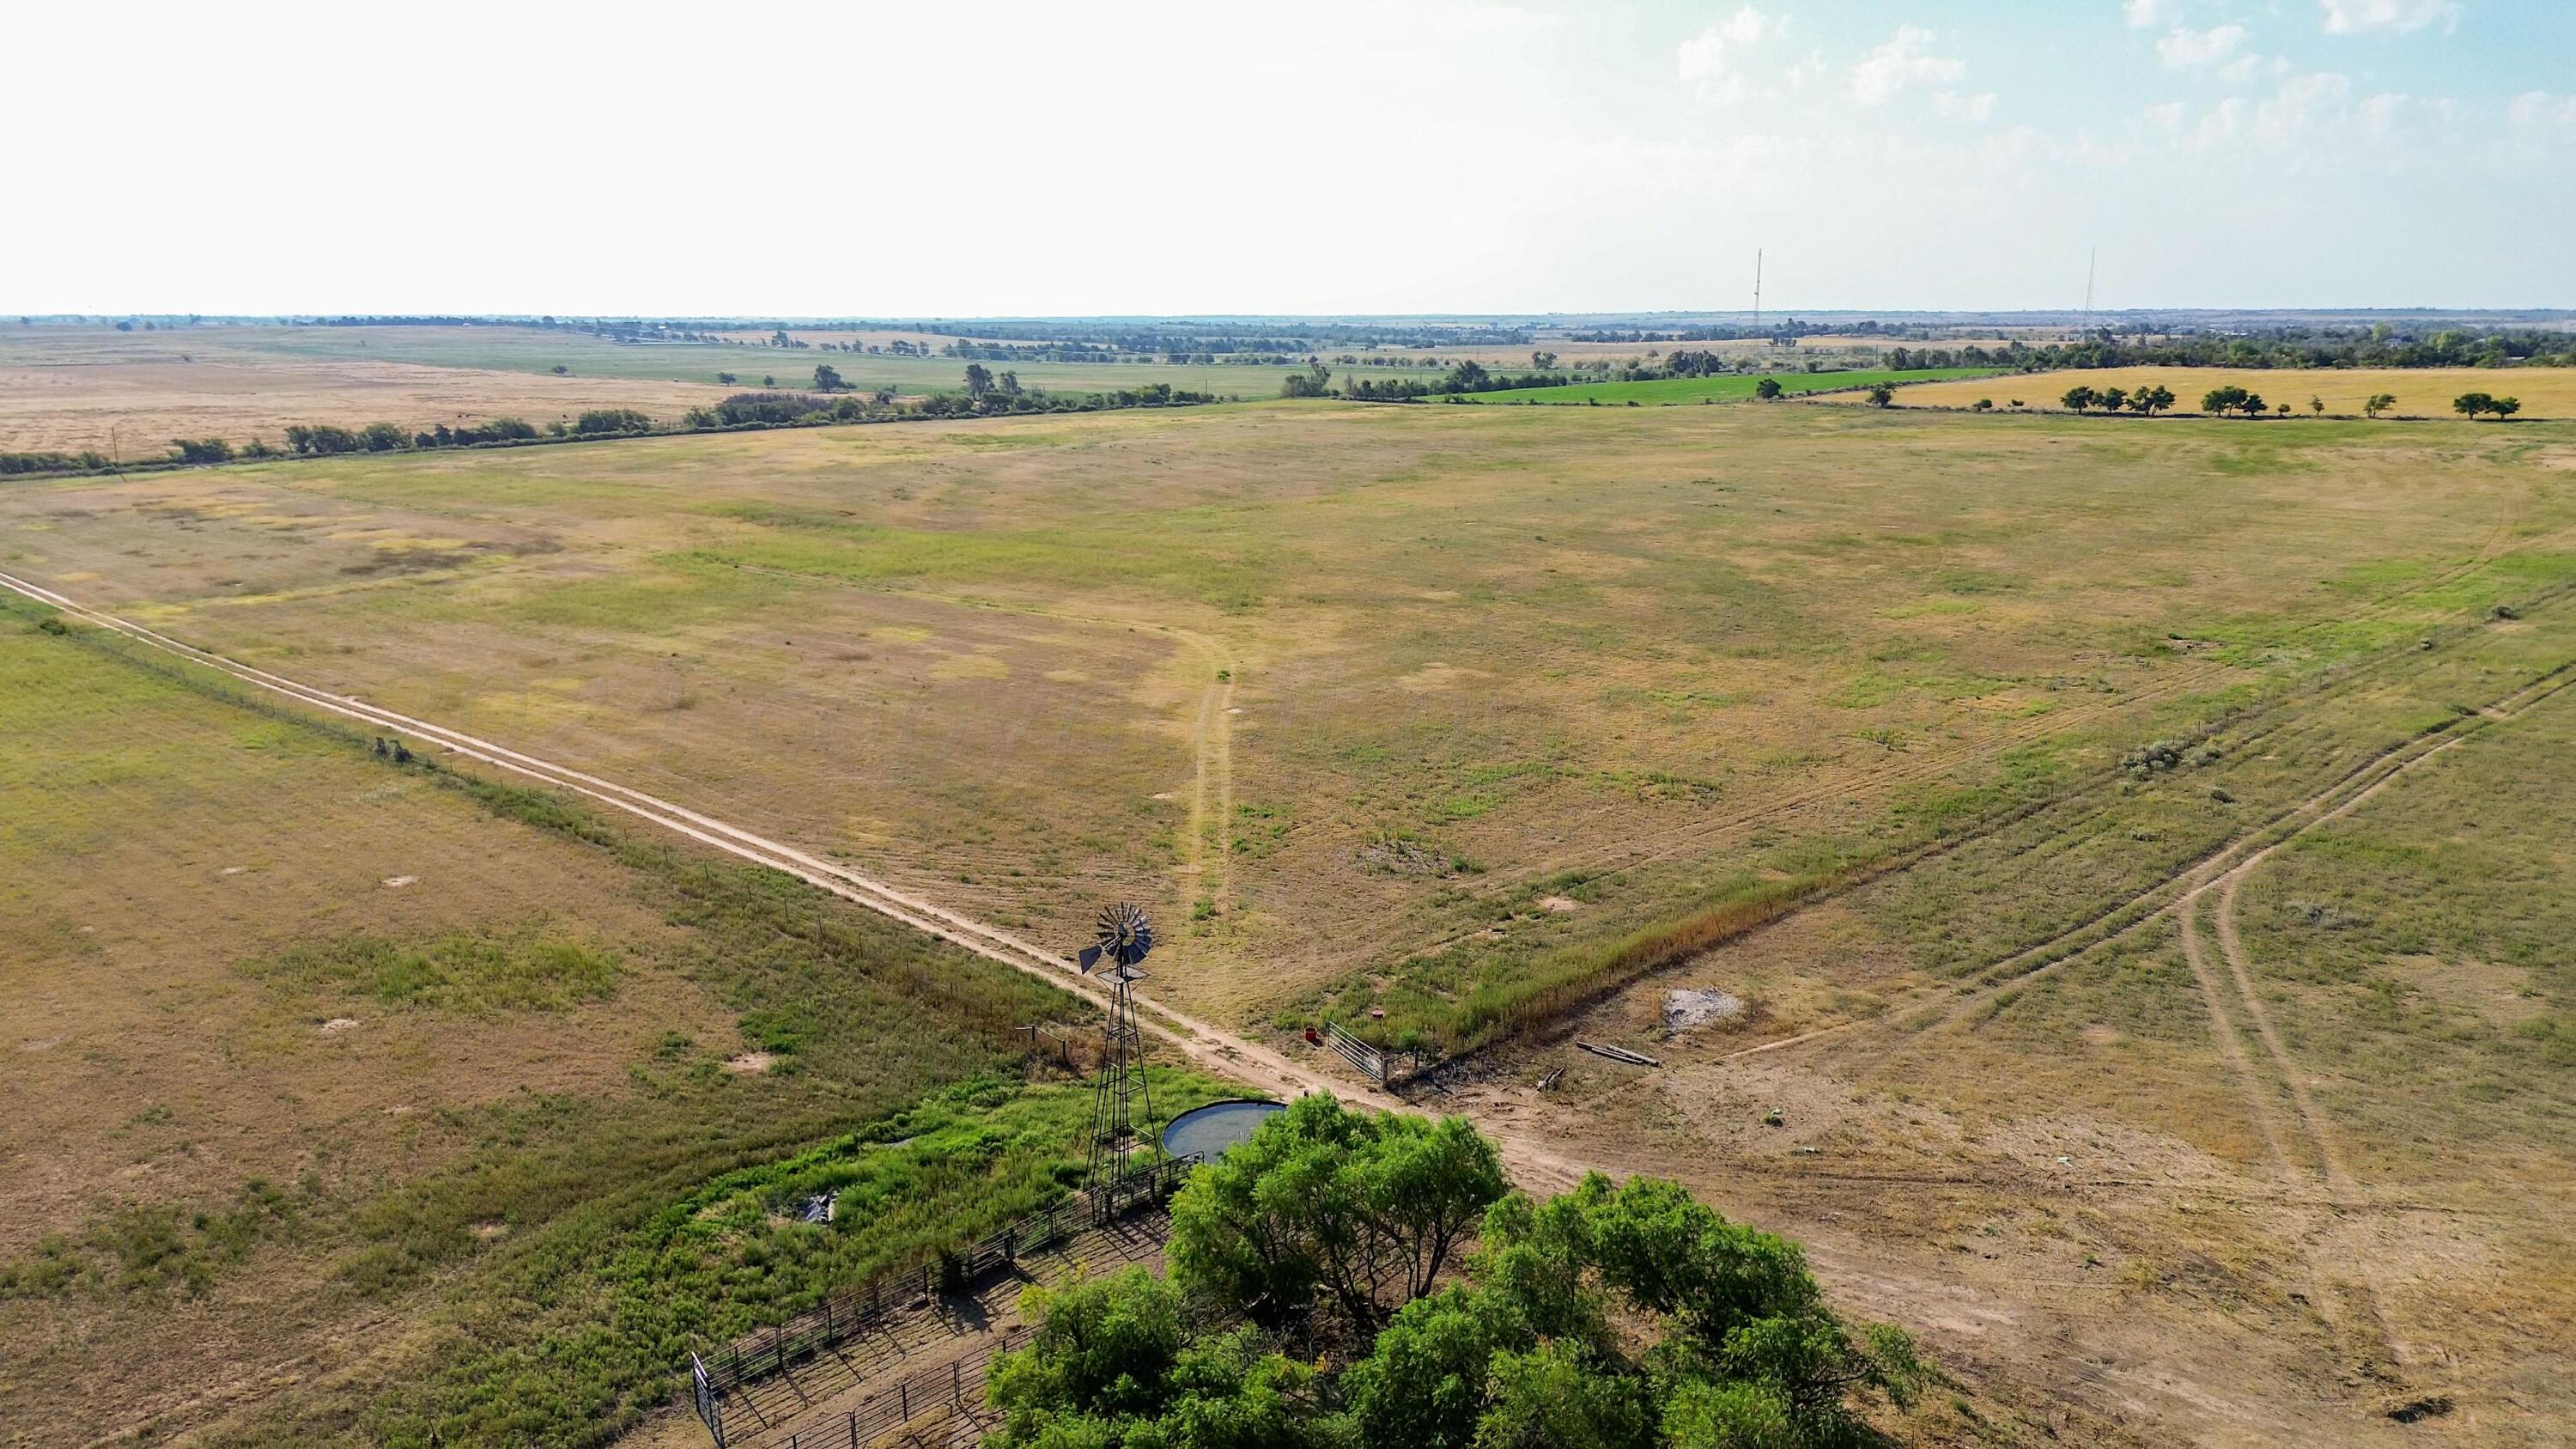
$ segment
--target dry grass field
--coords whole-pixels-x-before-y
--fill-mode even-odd
[[[641,440],[489,453],[301,462],[0,487],[0,567],[229,655],[679,798],[1047,942],[1070,945],[1101,898],[1143,898],[1167,927],[1154,990],[1178,1004],[1281,1040],[1316,1011],[1481,1052],[1444,1077],[1445,1101],[1576,1160],[1683,1174],[1724,1206],[1810,1241],[1837,1294],[1914,1326],[1975,1389],[1942,1432],[1966,1439],[2550,1443],[2576,1416],[2565,1394],[2570,978],[2561,800],[2576,645],[2576,433],[2553,426],[2098,426],[2069,419],[1726,405],[1633,410],[1274,405]],[[570,958],[521,898],[611,898],[544,875],[432,930],[546,945],[579,985],[486,1000],[490,1031],[537,1033],[580,1019],[607,1073],[567,1097],[651,1100],[654,1031],[679,1031],[700,1074],[776,1025],[705,967],[649,861]],[[257,943],[216,936],[193,975],[235,983],[225,1007],[371,979],[375,955],[291,950],[348,936],[348,901],[325,897]],[[363,758],[304,747],[458,818],[393,835],[528,828]],[[310,843],[366,902],[403,897],[371,845],[333,837],[322,815]],[[1666,1033],[1664,992],[1722,990],[1740,1007],[1718,1026]],[[157,851],[237,864],[221,810]],[[1568,1038],[1623,1040],[1665,1060],[1649,1073],[1571,1051]],[[763,1143],[820,1133],[817,1098],[796,1095]],[[17,851],[36,860],[100,814],[74,807]],[[63,881],[11,896],[51,941],[46,902],[82,899]],[[22,631],[0,656],[13,669],[75,645]],[[865,1015],[812,1058],[855,1063],[875,1029]],[[697,1089],[812,1092],[821,1070]],[[86,735],[28,733],[27,771]],[[539,833],[539,846],[614,877],[595,850]],[[912,1089],[995,1050],[962,1043]],[[68,1185],[45,1212],[102,1201],[96,1185]],[[298,997],[276,1031],[331,1010]]]
[[[1017,1107],[1027,1148],[993,1158],[993,1177],[916,1167],[887,1177],[888,1216],[822,1243],[785,1240],[763,1224],[772,1197],[851,1156],[828,1145],[954,1081],[1019,1071],[1008,1027],[1063,1009],[1045,988],[764,879],[619,836],[555,805],[373,758],[365,742],[276,711],[194,670],[134,655],[97,630],[43,630],[40,609],[0,603],[0,978],[0,1330],[12,1367],[0,1386],[0,1442],[40,1444],[196,1436],[204,1443],[418,1442],[433,1423],[454,1436],[569,1442],[660,1402],[681,1343],[742,1326],[938,1233],[942,1213],[1019,1210],[1070,1144],[1077,1102]],[[651,1222],[691,1192],[748,1210],[749,1221],[676,1242]],[[620,1327],[534,1380],[515,1367],[597,1334],[600,1304]]]
[[[542,427],[592,408],[633,408],[673,426],[685,411],[746,389],[809,387],[818,362],[836,366],[854,388],[890,388],[906,398],[960,389],[965,362],[948,357],[859,356],[809,349],[671,343],[623,344],[577,331],[502,326],[450,327],[209,326],[126,333],[104,327],[0,326],[0,451],[100,451],[129,462],[165,459],[173,437],[221,437],[239,447],[256,438],[280,448],[288,425],[325,423],[353,428],[388,420],[412,432],[512,416]],[[1273,366],[1085,365],[1033,363],[1012,368],[1027,386],[1065,393],[1106,391],[1159,383],[1226,396],[1274,397],[1289,369]],[[803,340],[883,340],[912,334],[797,333]]]
[[[1323,405],[610,443],[489,455],[308,463],[17,487],[0,500],[12,567],[210,646],[428,717],[675,788],[1045,939],[1067,939],[1101,893],[1142,893],[1190,924],[1177,998],[1246,1018],[1334,996],[1461,1040],[1580,952],[1639,926],[1850,869],[2062,784],[2241,698],[2568,568],[2569,508],[2534,430],[2093,429],[2024,418],[1919,421],[1858,412],[1716,407],[1610,419],[1557,410],[1393,409]]]
[[[274,348],[292,329],[248,327],[142,333],[51,327],[0,329],[0,451],[99,451],[132,463],[168,457],[174,437],[220,437],[239,447],[256,438],[280,448],[288,424],[329,424],[355,428],[386,420],[412,431],[513,417],[541,426],[595,408],[636,408],[673,423],[684,410],[719,400],[729,392],[713,383],[586,375],[555,377],[544,367],[513,369],[438,365],[386,358],[301,356]]]
[[[1995,378],[1920,384],[1899,389],[1895,405],[1965,407],[1988,398],[2000,409],[2017,397],[2031,409],[2059,410],[2062,394],[2079,385],[2129,390],[2161,383],[2178,395],[2177,411],[2196,411],[2203,393],[2229,385],[2244,386],[2272,404],[2289,403],[2295,416],[2311,415],[2311,400],[2323,401],[2325,413],[2359,417],[2370,396],[2387,393],[2397,399],[2394,414],[2453,420],[2452,399],[2473,391],[2520,398],[2524,418],[2576,418],[2576,369],[2537,367],[2510,368],[2344,369],[2261,369],[2135,367],[2055,371]],[[1828,401],[1851,402],[1864,399],[1835,398]]]
[[[2571,806],[2564,753],[2576,740],[2576,604],[2561,596],[2515,620],[2490,620],[2353,670],[2294,710],[2248,717],[2180,764],[2041,813],[1649,980],[1568,1024],[1568,1035],[1626,1041],[1666,1063],[1652,1074],[1535,1043],[1486,1064],[1470,1106],[1592,1144],[1628,1165],[1677,1164],[1715,1200],[1762,1219],[1802,1218],[1855,1290],[1945,1325],[1957,1351],[1987,1363],[2033,1365],[2077,1430],[2142,1412],[2183,1442],[2553,1444],[2576,1419],[2563,1346],[2576,1326],[2569,1183],[2576,1180],[2575,958],[2567,951],[2576,859],[2550,823]],[[1725,991],[1745,1007],[1712,1028],[1666,1030],[1667,991]],[[1572,1067],[1557,1094],[1517,1086],[1557,1063]],[[2281,843],[2269,855],[2207,856],[2235,839]],[[2439,1402],[2411,1425],[2388,1414]]]

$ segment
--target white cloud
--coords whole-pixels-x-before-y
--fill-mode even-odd
[[[2461,12],[2457,0],[2319,0],[2324,16],[2324,28],[2330,34],[2358,34],[2376,32],[2411,33],[2440,21],[2446,32],[2455,29]]]
[[[2184,142],[2191,149],[2254,153],[2305,167],[2338,142],[2357,135],[2386,136],[2393,127],[2406,100],[2402,95],[2384,93],[2354,105],[2350,78],[2336,72],[2311,72],[2284,77],[2272,96],[2255,102],[2233,96],[2208,108]],[[2150,108],[2151,119],[2163,108]]]
[[[1678,78],[1692,86],[1695,94],[1704,100],[1732,102],[1742,97],[1745,84],[1729,51],[1782,35],[1787,27],[1786,18],[1770,18],[1748,5],[1728,17],[1713,23],[1677,48]]]
[[[2218,65],[2236,55],[2249,34],[2243,26],[2226,23],[2201,32],[2179,26],[2157,42],[2157,51],[2164,64],[2174,69]]]
[[[2131,28],[2146,29],[2167,25],[2178,20],[2181,12],[2180,0],[2122,0],[2127,23]]]
[[[1914,81],[1951,85],[1965,76],[1966,65],[1958,59],[1925,54],[1925,49],[1935,38],[1933,32],[1909,25],[1899,27],[1890,39],[1869,52],[1852,70],[1851,94],[1863,104],[1877,105],[1888,101]]]
[[[2396,133],[2411,100],[2405,93],[2378,93],[2362,100],[2355,108],[2356,121],[2364,134],[2375,139],[2384,139]]]
[[[1827,84],[1832,67],[1820,51],[1811,51],[1805,58],[1790,65],[1781,72],[1782,89],[1787,95],[1796,96],[1815,91]]]
[[[1945,117],[1959,117],[1980,122],[1987,120],[1995,108],[1997,98],[1994,92],[1983,92],[1972,95],[1964,95],[1944,90],[1933,97],[1936,112]]]
[[[2333,118],[2351,92],[2350,79],[2338,73],[2322,72],[2294,76],[2284,81],[2272,98],[2256,106],[2253,121],[2255,135],[2274,150],[2286,150],[2298,144]]]
[[[2517,125],[2576,129],[2576,95],[2555,96],[2543,91],[2535,90],[2520,94],[2508,105],[2509,118]]]
[[[2290,64],[2285,58],[2246,54],[2218,68],[2216,74],[2227,83],[2240,84],[2253,80],[2267,73],[2276,77],[2288,75]]]

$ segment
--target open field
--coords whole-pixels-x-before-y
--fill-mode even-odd
[[[544,372],[561,363],[578,375],[715,384],[718,372],[734,373],[748,387],[773,374],[783,386],[808,381],[816,364],[834,365],[852,386],[864,390],[890,387],[911,395],[960,389],[966,359],[821,352],[820,348],[783,348],[705,343],[620,343],[585,333],[508,327],[316,328],[245,329],[245,341],[268,351],[335,360],[391,359],[432,365]],[[1155,383],[1252,398],[1275,397],[1291,368],[1273,366],[1043,363],[986,363],[996,371],[1015,370],[1026,386],[1069,392],[1104,391]],[[838,335],[815,333],[808,341]]]
[[[281,448],[287,425],[329,424],[356,429],[381,420],[399,423],[411,432],[515,417],[541,427],[595,408],[636,408],[672,424],[689,408],[714,403],[731,391],[713,386],[579,378],[377,362],[326,362],[285,357],[210,353],[159,361],[105,362],[72,367],[0,367],[0,451],[95,451],[129,463],[169,457],[172,438],[222,438],[239,448],[256,439]]]
[[[508,327],[364,327],[210,326],[143,333],[49,325],[0,328],[0,451],[101,451],[131,462],[167,457],[172,437],[221,437],[239,446],[257,437],[279,447],[287,425],[323,423],[354,427],[387,420],[412,431],[514,416],[541,426],[591,408],[634,408],[673,425],[684,411],[775,379],[780,388],[809,387],[817,364],[832,364],[853,387],[915,396],[960,390],[966,361],[712,344],[622,344],[577,331]],[[1275,398],[1291,368],[1219,365],[989,363],[995,371],[1016,370],[1024,386],[1066,393],[1109,391],[1157,383],[1226,396]],[[1436,370],[1370,369],[1368,375],[1435,377]]]
[[[2537,1444],[2572,1418],[2535,1343],[2563,1324],[2566,979],[2554,776],[2572,695],[2549,693],[2576,652],[2576,433],[2541,427],[2099,428],[2064,419],[1775,408],[1390,408],[1321,403],[599,443],[506,453],[351,459],[0,487],[0,566],[226,654],[686,800],[1047,944],[1069,945],[1101,898],[1142,898],[1167,927],[1152,987],[1160,997],[1298,1051],[1282,1027],[1332,1009],[1366,1030],[1493,1046],[1447,1082],[1483,1122],[1564,1160],[1683,1173],[1728,1208],[1811,1240],[1838,1296],[1913,1325],[2020,1419],[2107,1441],[2138,1419],[2216,1443],[2498,1429]],[[760,1162],[827,1136],[820,1078],[858,1070],[887,1017],[831,1014],[790,1071],[746,1080],[714,1064],[767,1035],[720,938],[667,904],[675,878],[619,850],[638,914],[568,958],[531,926],[575,984],[463,1005],[518,1023],[640,1009],[661,970],[718,1003],[703,1029],[640,1019],[551,1151],[644,1141],[646,1103],[728,1148],[757,1119]],[[324,916],[282,919],[268,948],[215,936],[192,980],[234,971],[319,992],[414,976]],[[1667,1039],[1655,1021],[1672,986],[1722,989],[1744,1005],[1731,1024]],[[367,1423],[366,1392],[407,1370],[391,1359],[277,1423]],[[896,1103],[1003,1050],[968,1042],[856,1101]],[[528,829],[346,750],[337,766],[406,784],[482,828]],[[2399,1395],[2452,1393],[2464,1415],[2403,1431],[2375,1416]],[[1668,1061],[1652,1076],[1566,1051],[1572,1033],[1630,1042]],[[701,1157],[618,1201],[644,1215],[710,1175]],[[2456,865],[2421,839],[2455,811],[2480,823]],[[507,1255],[464,1229],[508,1214],[459,1203],[466,1262]],[[688,1035],[687,1073],[654,1065],[655,1029]],[[564,1414],[592,1423],[622,1402],[604,1379]],[[98,1313],[71,1289],[0,1313]],[[469,1338],[463,1303],[395,1298]],[[293,811],[307,795],[271,777],[256,808]],[[308,848],[355,862],[321,815]],[[1557,1094],[1525,1083],[1572,1062]]]
[[[2264,434],[2184,427],[2119,435],[2027,418],[1922,421],[1842,411],[1706,408],[1652,416],[1278,404],[1210,412],[652,440],[488,455],[347,461],[14,487],[0,497],[12,568],[237,656],[525,747],[659,782],[1040,939],[1070,939],[1090,901],[1134,892],[1188,923],[1177,1000],[1251,1018],[1332,998],[1462,1042],[1508,1021],[1640,925],[1773,901],[2103,767],[2140,741],[2568,570],[2557,448],[2531,428],[2396,435],[2354,424]]]
[[[678,1345],[743,1325],[940,1236],[948,1219],[1020,1211],[1052,1188],[1087,1102],[1075,1093],[1019,1100],[1010,1027],[1063,1010],[1065,998],[883,922],[587,821],[561,805],[373,758],[366,745],[90,630],[44,632],[36,608],[0,603],[0,865],[0,1003],[10,1115],[0,1132],[0,1327],[14,1363],[0,1400],[12,1444],[199,1431],[213,1442],[409,1441],[435,1423],[452,1439],[494,1438],[503,1422],[549,1443],[577,1442],[661,1401]],[[825,1234],[767,1226],[768,1205],[813,1182],[880,1197],[887,1209]],[[872,1158],[850,1130],[973,1076],[988,1085],[912,1118],[910,1157]],[[963,1168],[939,1133],[1006,1145],[983,1171]],[[721,1208],[685,1233],[654,1226],[677,1200]]]
[[[1775,347],[1764,337],[1701,341],[1591,342],[1541,337],[1525,348],[1464,345],[1418,350],[1445,363],[1471,358],[1489,367],[1507,371],[1528,369],[1532,350],[1556,353],[1561,366],[1602,359],[1613,363],[1680,350],[1707,351],[1794,371],[1811,360],[1829,360],[1839,365],[1869,366],[1894,347],[1954,349],[1971,345],[1999,348],[2009,346],[2010,339],[1999,336],[1967,336],[1921,341],[1867,333],[1806,335],[1798,338],[1796,347]],[[1337,355],[1335,349],[1325,349],[1327,358]]]
[[[1579,383],[1556,387],[1519,389],[1462,395],[1458,400],[1495,405],[1539,404],[1606,405],[1633,403],[1652,406],[1752,399],[1763,376],[1779,382],[1784,393],[1791,395],[1835,389],[1864,388],[1879,382],[1910,383],[1992,375],[1992,369],[1956,368],[1901,371],[1865,369],[1818,373],[1785,370],[1775,373]]]
[[[2194,1442],[2550,1444],[2576,1419],[2561,1349],[2576,1319],[2570,1231],[2576,961],[2565,948],[2576,863],[2551,823],[2575,803],[2562,764],[2576,729],[2576,603],[2563,595],[2515,620],[2492,620],[2351,671],[2327,694],[2224,731],[2179,764],[2049,810],[1709,954],[1584,1013],[1568,1034],[1631,1042],[1665,1061],[1653,1074],[1538,1045],[1489,1064],[1474,1104],[1644,1165],[1683,1162],[1707,1193],[1758,1217],[1821,1220],[1827,1250],[1915,1263],[1877,1271],[1878,1287],[1974,1328],[1972,1353],[1995,1363],[2053,1359],[2071,1333],[2100,1366],[2154,1361],[2154,1375],[2059,1366],[2060,1406],[2101,1414],[2149,1398],[2172,1436]],[[1732,1021],[1673,1033],[1661,1025],[1671,990],[1723,991],[1745,1005]],[[1559,1097],[1514,1085],[1557,1063],[1572,1063]],[[2386,1413],[2437,1399],[2442,1416],[2401,1428]]]
[[[2451,399],[2473,390],[2520,398],[2524,418],[2576,418],[2576,369],[2546,367],[2381,369],[2263,369],[2136,367],[2073,370],[1997,376],[1986,382],[1960,381],[1926,384],[1899,390],[1895,405],[1966,407],[1987,397],[2000,409],[2017,397],[2029,408],[2057,410],[2063,393],[2078,385],[2129,390],[2161,383],[2177,394],[2177,411],[2195,411],[2204,393],[2229,385],[2244,386],[2273,404],[2288,402],[2296,415],[2309,415],[2311,398],[2323,401],[2326,413],[2359,416],[2370,395],[2394,394],[2397,414],[2455,419]]]

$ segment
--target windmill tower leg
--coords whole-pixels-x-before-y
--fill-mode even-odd
[[[1101,1060],[1095,1081],[1087,1179],[1091,1210],[1097,1221],[1114,1217],[1128,1202],[1133,1180],[1147,1170],[1135,1160],[1160,1146],[1152,1137],[1139,1141],[1134,1110],[1141,1098],[1149,1135],[1152,1122],[1150,1089],[1146,1081],[1132,988],[1145,974],[1138,965],[1152,946],[1152,929],[1142,910],[1124,902],[1104,909],[1095,926],[1095,942],[1078,953],[1077,960],[1085,975],[1105,961],[1110,994]]]
[[[1126,1205],[1130,1183],[1142,1170],[1136,1159],[1142,1146],[1135,1129],[1140,1120],[1150,1127],[1153,1120],[1149,1085],[1143,1069],[1140,1032],[1136,1020],[1131,981],[1123,976],[1113,980],[1112,1002],[1104,1033],[1102,1060],[1095,1081],[1087,1183],[1095,1216],[1105,1221]]]

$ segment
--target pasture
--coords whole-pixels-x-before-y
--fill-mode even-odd
[[[0,1126],[0,1332],[13,1360],[0,1400],[14,1442],[198,1433],[213,1442],[409,1441],[428,1432],[594,1442],[666,1396],[668,1367],[689,1341],[742,1328],[987,1213],[1007,1217],[1053,1189],[1088,1099],[1056,1088],[1024,1096],[1012,1028],[1070,1005],[1045,987],[763,875],[627,837],[557,802],[376,758],[368,745],[85,628],[45,630],[45,610],[0,603],[0,840],[1,1064],[11,1114]],[[770,1207],[815,1181],[872,1196],[884,1210],[823,1233],[770,1224]],[[968,1168],[948,1143],[960,1136],[994,1148]],[[908,1136],[912,1153],[873,1155],[870,1143]]]
[[[816,364],[832,364],[855,389],[891,388],[908,395],[960,390],[966,359],[862,354],[762,345],[757,336],[747,345],[669,342],[622,343],[580,332],[512,327],[246,329],[246,341],[265,351],[334,361],[388,360],[489,370],[546,372],[559,363],[579,375],[716,385],[718,373],[734,373],[746,388],[774,375],[783,387],[809,382]],[[994,371],[1015,370],[1025,386],[1065,392],[1107,391],[1155,383],[1248,398],[1275,397],[1292,368],[1241,364],[1177,365],[1158,363],[988,363]],[[790,333],[803,341],[850,340],[862,335],[819,331]]]
[[[2576,418],[2576,369],[2542,367],[2383,369],[2264,369],[2133,367],[2058,371],[1994,376],[1990,382],[1959,380],[1902,388],[1895,397],[1896,406],[1969,407],[1983,397],[2002,409],[2017,397],[2030,409],[2060,410],[2063,393],[2077,386],[2131,390],[2163,384],[2177,395],[2176,411],[2196,411],[2205,392],[2233,384],[2260,394],[2268,404],[2289,403],[2295,416],[2310,416],[2312,399],[2323,402],[2326,414],[2360,416],[2369,397],[2387,393],[2397,399],[2392,415],[2456,419],[2450,404],[2456,396],[2473,391],[2520,398],[2523,418]]]
[[[1843,371],[1811,373],[1787,370],[1772,373],[1578,383],[1555,387],[1518,389],[1461,395],[1458,400],[1493,405],[1624,405],[1630,403],[1651,406],[1749,400],[1765,377],[1780,384],[1784,396],[1845,389],[1863,389],[1880,382],[1904,384],[1993,375],[1991,369],[1960,368],[1899,371],[1859,368]]]
[[[1574,1054],[1559,1097],[1534,1104],[1558,1133],[1605,1141],[1623,1162],[1692,1162],[1703,1190],[1750,1213],[1846,1223],[1844,1249],[1862,1264],[1895,1265],[1928,1248],[1947,1265],[1921,1302],[1991,1305],[1985,1350],[2015,1360],[2053,1360],[2070,1334],[2102,1354],[2151,1356],[2186,1391],[2161,1402],[2166,1431],[2180,1438],[2402,1442],[2384,1413],[2437,1396],[2470,1421],[2435,1429],[2446,1442],[2551,1443],[2576,1412],[2544,1349],[2571,1329],[2570,1234],[2576,980],[2565,945],[2575,861],[2550,823],[2572,804],[2561,761],[2576,725],[2576,611],[2562,586],[2518,618],[2473,618],[2350,663],[2162,765],[2131,771],[1708,953],[1581,1013],[1570,1032],[1659,1053],[1666,1070],[1650,1075]],[[1667,991],[1726,992],[1740,1010],[1708,1029],[1664,1030]],[[1510,1052],[1505,1081],[1570,1057],[1534,1045]]]
[[[13,567],[216,648],[466,729],[658,781],[1038,938],[1068,941],[1101,896],[1139,895],[1179,922],[1175,999],[1252,1022],[1330,1007],[1463,1046],[1546,1008],[1638,930],[1789,903],[1819,883],[2079,777],[2149,738],[2477,604],[2407,592],[2468,560],[2497,598],[2568,569],[2569,508],[2532,430],[2101,430],[2035,419],[1920,420],[1841,409],[1478,410],[1278,403],[1237,409],[618,442],[474,456],[344,460],[15,487],[0,498]],[[2354,598],[2395,597],[2370,630],[2345,619]]]
[[[1047,944],[1070,947],[1101,899],[1141,899],[1164,927],[1155,994],[1290,1050],[1317,1014],[1463,1051],[1448,1100],[1583,1161],[1683,1174],[1725,1207],[1809,1239],[1837,1296],[1921,1326],[2021,1418],[2112,1437],[2118,1417],[2291,1438],[2350,1429],[2378,1395],[2443,1388],[2532,1443],[2572,1416],[2514,1345],[2563,1323],[2567,978],[2556,819],[2569,697],[2543,688],[2576,653],[2576,434],[2559,427],[2099,427],[2065,418],[1814,408],[1381,407],[1320,401],[281,463],[0,487],[0,567],[238,658],[681,798]],[[239,1382],[259,1304],[309,1287],[279,1357],[391,1312],[407,1345],[224,1421],[232,1437],[349,1435],[530,1409],[586,1435],[631,1420],[669,1348],[897,1251],[932,1216],[1037,1193],[1072,1107],[1021,1094],[1008,1026],[1061,1013],[1062,998],[790,889],[249,711],[10,609],[0,620],[6,770],[96,782],[10,824],[10,944],[39,968],[9,979],[55,1134],[130,1174],[18,1177],[0,1325],[51,1342],[116,1423],[183,1425],[234,1412],[145,1397],[108,1345],[192,1292],[210,1356],[168,1382]],[[820,1145],[970,1078],[1002,1081],[918,1109],[1017,1142],[985,1176],[927,1174],[886,1238],[814,1249],[763,1216]],[[685,1240],[687,1275],[644,1275],[616,1244],[720,1197],[727,1232]],[[538,1341],[582,1331],[602,1303],[639,1331],[503,1391]],[[1717,1025],[1668,1032],[1666,990],[1732,997]],[[1628,1043],[1666,1062],[1652,1074],[1570,1051],[1567,1037]],[[2174,907],[2199,871],[2268,845],[2257,864]],[[2101,1386],[2102,1353],[2142,1362],[2140,1386]]]
[[[396,423],[409,432],[515,417],[541,427],[595,408],[633,408],[675,427],[683,413],[742,390],[810,388],[817,364],[834,365],[852,388],[916,397],[961,390],[965,360],[709,343],[621,343],[574,330],[503,326],[447,327],[211,326],[125,333],[105,327],[0,326],[0,451],[99,451],[131,463],[165,458],[173,438],[221,437],[239,447],[256,438],[280,447],[287,425]],[[1275,398],[1291,368],[1262,365],[992,363],[994,372],[1016,371],[1023,386],[1063,393],[1109,392],[1154,384],[1249,399]],[[805,340],[883,340],[916,334],[795,333]],[[1438,368],[1372,368],[1367,376],[1436,378]]]

